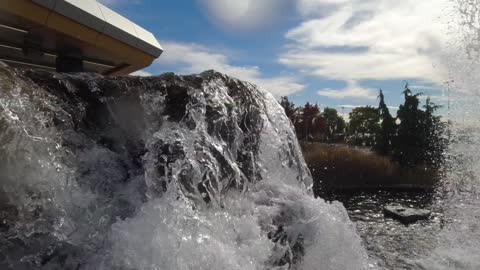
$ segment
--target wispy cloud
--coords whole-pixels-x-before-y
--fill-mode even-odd
[[[151,76],[154,74],[144,71],[145,70],[140,70],[138,71],[137,71],[133,73],[129,74],[132,76],[136,76],[145,77]]]
[[[225,54],[211,48],[199,44],[191,43],[185,43],[170,41],[163,41],[162,44],[165,50],[164,54],[155,63],[153,67],[158,66],[169,66],[174,67],[175,71],[184,74],[198,73],[206,70],[213,69],[231,76],[254,83],[267,90],[276,96],[288,95],[302,90],[305,86],[297,81],[295,77],[286,75],[270,77],[263,75],[259,67],[253,66],[240,66],[231,64],[231,59]]]
[[[370,105],[354,105],[348,104],[345,104],[341,105],[337,105],[337,107],[342,108],[354,109],[355,108],[368,106]]]
[[[430,85],[416,84],[411,84],[408,86],[412,89],[419,90],[441,90],[442,88],[442,87],[434,85]]]
[[[442,66],[437,64],[444,36],[441,25],[438,19],[442,15],[442,6],[449,0],[408,0],[402,1],[376,0],[297,0],[297,5],[300,12],[304,17],[303,22],[286,33],[286,38],[290,41],[285,52],[279,56],[279,63],[304,71],[310,75],[324,78],[347,81],[403,79],[417,79],[431,83],[440,83],[445,76],[445,72]],[[370,96],[367,91],[349,89],[352,96]],[[328,89],[322,92],[327,96],[336,97],[343,97],[338,91]]]
[[[334,89],[328,88],[322,89],[317,92],[318,95],[334,99],[344,99],[348,98],[359,99],[376,99],[377,95],[377,90],[372,89],[368,88],[364,88],[358,85],[355,81],[350,81],[345,88],[339,89]]]

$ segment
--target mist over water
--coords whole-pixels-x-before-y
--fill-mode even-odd
[[[438,195],[437,207],[443,211],[444,226],[436,238],[436,246],[427,257],[420,260],[422,266],[426,269],[480,269],[480,153],[477,149],[480,149],[480,87],[480,2],[475,0],[457,0],[451,2],[451,6],[445,13],[444,21],[447,29],[445,39],[446,45],[441,63],[446,66],[449,72],[449,77],[445,79],[450,82],[450,91],[446,93],[446,97],[450,96],[450,104],[447,116],[452,123],[451,132],[452,143],[447,153],[449,158],[446,168],[446,175],[441,185]]]

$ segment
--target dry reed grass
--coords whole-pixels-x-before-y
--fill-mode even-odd
[[[381,156],[368,150],[355,148],[346,145],[336,144],[308,143],[303,143],[302,146],[303,153],[307,164],[310,169],[315,182],[315,190],[332,189],[433,189],[436,184],[438,178],[435,170],[427,168],[404,168],[400,166],[387,157]]]

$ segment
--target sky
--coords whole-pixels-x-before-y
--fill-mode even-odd
[[[155,75],[172,71],[181,74],[191,74],[213,69],[237,78],[252,82],[269,91],[278,98],[287,95],[296,105],[302,105],[306,102],[317,103],[322,107],[332,107],[346,114],[354,107],[367,105],[378,106],[378,89],[382,88],[393,114],[403,100],[401,93],[406,81],[414,92],[423,92],[439,104],[445,104],[448,75],[440,60],[445,33],[440,19],[444,14],[444,6],[448,0],[227,0],[181,0],[169,1],[147,0],[98,0],[153,33],[157,38],[165,51],[150,67],[136,73],[136,75]]]

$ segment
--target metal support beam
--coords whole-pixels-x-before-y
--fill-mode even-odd
[[[63,48],[59,53],[56,59],[56,71],[59,72],[66,72],[64,73],[73,72],[84,72],[83,57],[82,51],[80,49],[74,48]]]

